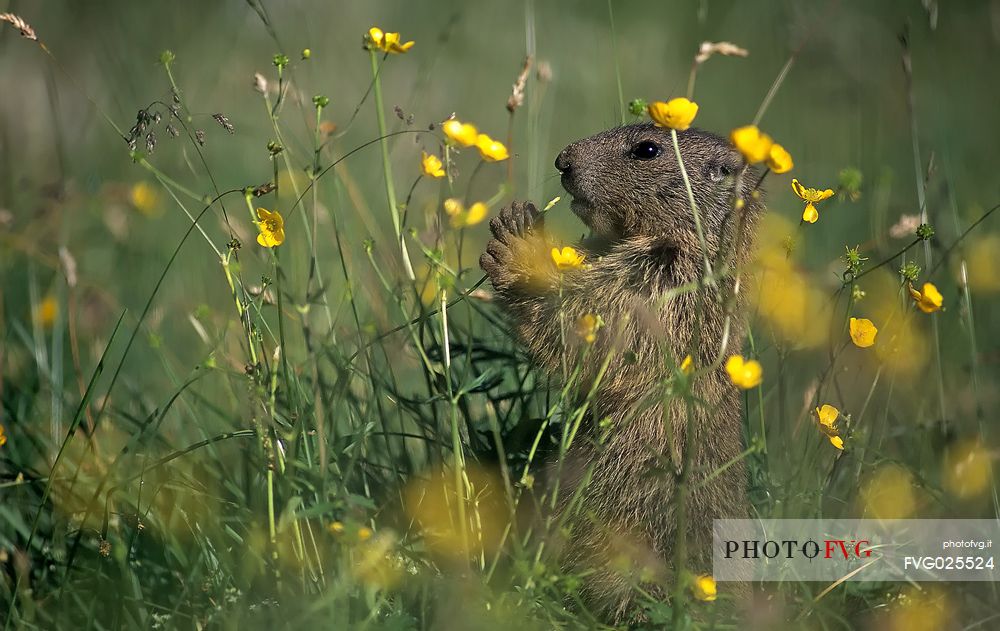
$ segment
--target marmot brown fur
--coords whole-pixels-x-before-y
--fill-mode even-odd
[[[698,281],[704,274],[704,257],[669,131],[646,123],[618,127],[568,145],[555,160],[565,189],[573,196],[572,209],[589,228],[592,236],[577,248],[586,257],[584,266],[559,272],[549,257],[550,244],[541,230],[542,216],[531,203],[513,203],[489,223],[493,236],[480,260],[518,337],[541,367],[553,375],[562,375],[564,357],[573,367],[587,342],[573,331],[575,322],[591,313],[606,322],[585,355],[581,398],[586,396],[606,358],[611,359],[590,403],[589,413],[559,472],[561,509],[583,483],[582,496],[562,557],[566,569],[589,572],[582,588],[586,601],[612,620],[628,618],[642,564],[660,578],[670,576],[677,520],[674,497],[684,444],[693,444],[686,507],[688,570],[711,574],[711,531],[713,518],[749,516],[746,469],[740,454],[743,449],[741,397],[721,366],[693,381],[692,390],[699,403],[688,407],[681,398],[666,396],[663,386],[690,352],[695,370],[739,351],[744,337],[740,292],[733,292],[734,273],[715,281],[714,287],[665,297],[669,290]],[[709,259],[714,263],[721,248],[734,254],[730,264],[738,266],[748,259],[753,225],[762,207],[754,188],[758,178],[750,171],[738,179],[745,162],[728,142],[712,133],[691,129],[679,133],[680,151],[700,214]],[[733,208],[735,182],[739,181],[743,217],[737,221]],[[685,443],[683,433],[691,413],[692,442]],[[600,441],[596,421],[610,428]],[[730,244],[737,224],[742,226],[734,248]]]

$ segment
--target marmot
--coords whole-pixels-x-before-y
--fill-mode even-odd
[[[633,124],[612,129],[568,145],[555,160],[564,187],[573,197],[571,208],[592,233],[578,248],[585,257],[584,266],[559,272],[549,257],[550,244],[541,230],[542,214],[530,203],[513,203],[489,223],[493,237],[480,261],[516,334],[540,366],[553,375],[562,375],[564,356],[572,369],[588,341],[574,333],[574,323],[588,315],[600,316],[606,324],[595,336],[583,366],[582,398],[607,357],[612,357],[590,402],[589,413],[571,447],[559,476],[561,498],[572,498],[589,466],[593,467],[561,558],[566,569],[589,572],[582,587],[585,600],[609,619],[619,620],[632,615],[633,589],[641,574],[623,567],[622,556],[653,566],[655,575],[667,578],[672,566],[676,519],[673,501],[689,407],[676,397],[666,404],[662,386],[689,353],[697,370],[739,351],[744,337],[740,293],[733,302],[734,273],[716,280],[712,288],[665,297],[667,291],[701,279],[705,261],[669,130],[648,124]],[[748,481],[744,462],[741,397],[721,366],[695,380],[691,389],[702,404],[690,407],[693,448],[686,507],[688,570],[711,574],[711,530],[714,517],[749,517]],[[762,208],[753,170],[737,177],[745,164],[740,154],[722,137],[691,128],[678,134],[681,154],[697,204],[710,261],[715,261],[722,243],[737,266],[748,260],[753,226]],[[740,181],[741,219],[733,212],[735,183]],[[597,420],[611,428],[599,443]],[[741,235],[734,247],[729,245],[738,223]]]

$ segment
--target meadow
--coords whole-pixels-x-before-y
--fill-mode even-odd
[[[729,371],[743,395],[743,453],[754,514],[761,517],[1000,518],[995,471],[1000,373],[1000,238],[995,67],[1000,51],[1000,11],[996,2],[732,1],[319,2],[315,0],[0,3],[0,616],[6,629],[301,629],[546,629],[613,628],[580,595],[585,576],[565,570],[546,541],[564,528],[542,470],[564,456],[583,422],[616,431],[587,415],[585,386],[541,373],[514,338],[477,261],[490,238],[489,219],[514,200],[533,200],[544,212],[554,246],[573,246],[584,234],[552,162],[566,144],[620,124],[647,121],[658,103],[685,96],[699,105],[694,125],[722,136],[753,124],[787,149],[789,160],[759,159],[765,205],[750,266],[738,270],[748,296],[746,344],[730,352],[748,367]],[[676,568],[666,577],[646,559],[622,556],[637,578],[633,628],[1000,629],[1000,597],[993,583],[766,583],[749,603],[737,604],[706,568]],[[662,375],[666,396],[680,396],[704,366]],[[596,319],[567,323],[565,334],[589,342],[607,332]]]

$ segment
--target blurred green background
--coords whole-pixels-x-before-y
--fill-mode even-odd
[[[830,295],[840,287],[844,247],[860,246],[873,264],[898,251],[913,238],[889,234],[903,215],[919,215],[918,184],[925,182],[935,261],[1000,199],[996,65],[1000,55],[1000,2],[868,1],[748,2],[710,0],[675,2],[537,0],[502,2],[306,1],[0,2],[0,10],[19,14],[33,26],[50,55],[6,25],[0,28],[0,416],[8,443],[0,448],[0,544],[11,578],[15,548],[25,543],[41,488],[27,491],[18,476],[43,480],[121,311],[129,310],[106,366],[118,366],[126,338],[190,221],[177,202],[196,215],[203,205],[175,190],[176,200],[138,163],[108,120],[128,131],[138,110],[173,99],[160,54],[172,50],[171,71],[196,129],[206,132],[202,158],[186,138],[172,139],[159,127],[150,165],[198,197],[269,182],[278,168],[279,195],[258,203],[286,214],[287,243],[282,250],[289,313],[303,313],[310,268],[304,218],[315,224],[317,263],[335,323],[332,339],[317,300],[307,315],[323,346],[338,347],[339,361],[357,350],[357,325],[368,339],[406,322],[367,258],[367,247],[393,286],[404,278],[385,196],[383,169],[377,145],[358,151],[317,184],[318,208],[292,212],[291,182],[306,186],[316,125],[313,95],[330,97],[322,121],[336,126],[319,161],[324,166],[378,136],[371,86],[371,64],[361,38],[372,24],[417,42],[409,54],[389,57],[380,74],[389,130],[427,130],[453,114],[510,145],[513,190],[502,190],[508,163],[477,168],[469,159],[456,161],[456,188],[471,200],[527,198],[543,204],[563,193],[552,160],[571,141],[633,119],[626,106],[631,99],[661,100],[685,94],[693,57],[702,41],[730,41],[749,50],[748,58],[713,56],[698,72],[694,98],[700,105],[697,126],[722,134],[750,122],[790,55],[795,59],[759,124],[795,156],[794,176],[809,186],[836,188],[843,168],[857,169],[864,180],[857,200],[842,194],[822,206],[820,223],[795,230],[795,260],[819,290]],[[196,232],[183,245],[122,368],[110,408],[116,415],[95,435],[104,455],[116,453],[192,373],[213,368],[157,428],[156,456],[224,431],[246,428],[252,411],[238,378],[244,367],[233,297],[210,245]],[[908,461],[921,485],[939,475],[944,449],[960,436],[994,444],[979,431],[998,399],[1000,223],[991,216],[969,234],[931,278],[945,295],[946,310],[939,315],[941,363],[927,350],[926,363],[874,397],[870,414],[885,419],[887,459]],[[229,227],[216,208],[201,223],[213,245],[222,251],[233,234],[243,242],[239,272],[249,287],[273,271],[239,194],[224,200]],[[413,266],[427,274],[417,240],[432,246],[445,185],[425,180],[415,186],[406,215]],[[395,135],[389,143],[396,193],[403,202],[418,176],[420,153],[438,151],[440,132]],[[767,402],[794,411],[810,405],[809,384],[826,358],[816,352],[791,369],[769,354],[765,369],[787,378]],[[272,103],[279,83],[272,57],[288,55],[280,126],[292,173],[267,150],[275,135],[264,99],[252,86],[255,71],[267,77]],[[481,277],[476,262],[489,234],[485,222],[466,231],[461,262],[451,250],[443,258],[468,269],[459,285],[466,289]],[[769,213],[797,225],[802,208],[782,175],[766,180]],[[183,460],[186,474],[198,479],[201,466],[243,467],[226,442]],[[515,113],[509,138],[506,102],[526,54],[534,58],[524,106]],[[401,333],[377,364],[398,364],[416,383],[418,363]],[[567,242],[584,232],[563,198],[548,224]],[[316,355],[296,332],[284,350],[303,379]],[[771,463],[773,477],[791,476],[802,464],[790,438]],[[842,399],[860,409],[873,373],[858,370]],[[900,37],[906,37],[912,57],[913,128]],[[351,318],[338,246],[360,311],[360,325]],[[62,551],[66,535],[57,514],[45,541]],[[982,497],[957,509],[969,517],[993,514]],[[230,135],[211,116],[223,113],[236,129]],[[110,377],[108,367],[95,393],[98,405]],[[500,328],[486,326],[488,340],[504,339]],[[87,460],[82,445],[75,444],[73,464]],[[70,259],[77,285],[66,286]],[[462,320],[480,312],[458,308]]]
[[[537,100],[537,126],[525,112],[515,121],[515,195],[544,202],[563,193],[551,161],[566,143],[621,122],[607,5],[601,2],[469,3],[353,3],[287,2],[262,4],[275,36],[271,36],[250,4],[235,2],[7,4],[6,10],[34,13],[28,18],[65,69],[57,71],[36,48],[20,42],[14,29],[3,30],[0,70],[5,77],[0,202],[14,217],[5,223],[6,239],[23,234],[51,255],[54,242],[70,245],[85,279],[93,278],[117,302],[134,306],[187,222],[165,198],[159,215],[150,219],[125,212],[120,237],[107,230],[108,188],[149,178],[130,162],[124,145],[85,98],[85,92],[124,130],[133,122],[134,111],[155,100],[170,101],[169,85],[157,60],[162,50],[174,51],[177,82],[195,114],[194,126],[207,130],[206,158],[221,190],[265,182],[272,172],[265,145],[272,137],[263,103],[251,86],[253,72],[273,73],[271,54],[284,51],[295,63],[294,89],[306,100],[305,108],[290,107],[283,118],[297,149],[309,146],[312,94],[331,97],[326,119],[343,127],[368,87],[372,76],[360,39],[370,24],[379,24],[417,42],[416,52],[388,65],[383,75],[386,107],[400,106],[420,129],[455,112],[502,139],[507,126],[506,98],[527,51],[552,67],[552,83],[528,96]],[[908,27],[912,42],[916,108],[923,162],[934,156],[930,196],[936,208],[956,203],[961,220],[969,222],[997,200],[995,153],[988,140],[999,133],[990,71],[996,59],[1000,8],[993,2],[961,2],[932,13],[920,2],[624,2],[615,9],[618,54],[624,97],[652,100],[684,93],[692,57],[701,41],[731,41],[750,50],[748,59],[715,57],[700,70],[695,93],[701,127],[721,133],[750,120],[792,50],[802,49],[761,124],[794,154],[800,181],[828,187],[841,167],[859,167],[869,188],[884,183],[884,194],[832,212],[822,226],[804,236],[811,261],[823,265],[871,231],[880,236],[903,213],[917,213],[916,188],[899,35]],[[391,231],[383,204],[378,152],[376,148],[353,157],[348,164],[371,213],[371,223],[345,230],[347,245],[359,248],[369,234],[381,243]],[[163,296],[188,310],[218,294],[220,280],[211,257],[196,256],[201,245],[191,244]],[[161,134],[153,163],[201,194],[212,190],[204,173],[188,173],[181,147]],[[430,147],[429,138],[402,136],[392,142],[398,189],[407,189],[420,147]],[[337,147],[348,149],[375,137],[374,113],[367,103]],[[26,274],[5,275],[5,296],[13,317],[26,316]],[[783,182],[770,182],[770,211],[796,219],[798,206]],[[238,132],[230,138],[209,117],[219,111],[229,117]],[[557,213],[568,237],[583,230],[568,212]],[[496,182],[479,177],[481,197],[492,196]],[[954,231],[951,220],[935,222],[942,237]],[[433,192],[424,186],[414,201],[422,204]],[[314,52],[308,63],[297,59],[305,46]],[[205,226],[219,240],[218,221]],[[131,270],[128,275],[105,274],[114,268]],[[25,262],[7,259],[8,270]]]

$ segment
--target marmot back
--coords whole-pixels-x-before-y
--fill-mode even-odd
[[[744,337],[740,293],[733,291],[733,274],[717,279],[710,290],[667,292],[702,279],[705,259],[669,131],[644,123],[615,128],[568,145],[555,160],[565,189],[573,196],[571,207],[592,232],[580,247],[587,265],[559,272],[549,259],[541,215],[532,204],[515,203],[490,222],[493,237],[480,261],[511,321],[512,329],[542,368],[556,376],[583,356],[583,384],[598,383],[585,424],[559,469],[560,507],[580,489],[584,500],[570,521],[571,535],[562,558],[568,570],[590,570],[583,589],[586,600],[614,621],[629,615],[634,585],[648,577],[669,581],[676,530],[674,491],[685,444],[693,445],[691,491],[686,495],[688,568],[696,573],[711,572],[711,525],[714,518],[747,516],[748,509],[739,395],[720,367],[693,381],[693,395],[705,405],[687,406],[681,398],[664,396],[663,386],[689,352],[697,369],[739,350]],[[679,133],[680,151],[700,215],[709,261],[733,251],[737,267],[748,258],[753,226],[761,208],[752,171],[739,178],[744,160],[722,137],[693,129]],[[605,324],[591,344],[572,333],[574,322],[598,315]],[[734,213],[734,188],[739,181],[741,205]],[[600,437],[594,419],[611,428]],[[693,441],[685,443],[685,427],[691,427]],[[732,241],[737,224],[741,228],[734,248]]]

